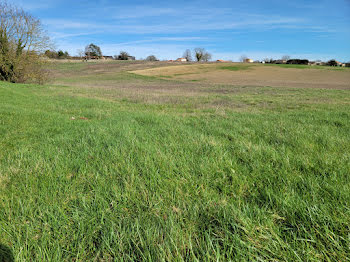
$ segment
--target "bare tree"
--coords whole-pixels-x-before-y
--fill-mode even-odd
[[[44,74],[41,66],[42,62],[39,57],[46,49],[50,47],[50,42],[46,33],[43,29],[40,20],[33,17],[22,9],[9,4],[3,1],[0,4],[0,80],[15,82],[24,82],[30,79],[42,82]]]
[[[187,49],[184,53],[183,56],[184,59],[185,57],[188,62],[192,61],[192,57],[191,50]]]
[[[77,52],[78,55],[81,59],[84,55],[84,51],[82,49],[78,49]]]
[[[282,60],[286,60],[286,61],[290,60],[290,56],[288,55],[284,55],[283,57],[282,55]]]
[[[238,60],[241,62],[247,61],[245,60],[249,58],[245,55],[241,55],[240,59]]]
[[[203,61],[207,62],[211,60],[212,56],[210,53],[206,52],[203,56]]]
[[[196,61],[197,59],[197,62],[203,61],[208,62],[211,58],[212,57],[210,53],[209,53],[203,48],[195,48],[194,50]]]

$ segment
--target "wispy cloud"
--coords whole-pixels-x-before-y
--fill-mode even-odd
[[[182,19],[182,21],[177,21],[158,24],[145,24],[141,22],[127,24],[123,24],[115,22],[105,23],[90,23],[82,21],[81,22],[62,19],[47,19],[42,22],[49,26],[58,29],[96,29],[111,33],[111,32],[136,34],[177,33],[185,33],[202,31],[225,30],[236,29],[251,28],[256,30],[259,28],[268,29],[283,28],[288,27],[297,29],[299,24],[300,27],[305,21],[304,19],[296,18],[265,17],[258,17],[260,18],[241,20],[243,19],[230,19],[230,21],[223,19],[218,19],[215,21],[197,21],[193,19]]]
[[[264,14],[257,12],[238,11],[233,8],[219,8],[213,7],[209,8],[204,5],[199,7],[190,2],[183,7],[185,8],[173,7],[156,7],[148,5],[126,6],[111,4],[104,6],[88,6],[82,11],[78,12],[75,19],[47,19],[43,22],[51,27],[63,30],[75,29],[86,30],[92,30],[96,29],[111,34],[115,33],[132,34],[166,34],[189,33],[201,31],[235,30],[246,29],[255,31],[264,30],[287,29],[298,31],[319,32],[333,32],[338,29],[330,26],[321,26],[311,20],[306,16],[292,16],[272,14]],[[91,23],[91,14],[102,19],[95,19]]]
[[[132,12],[125,12],[125,8],[121,7],[115,8],[115,11],[118,13],[112,17],[116,19],[136,19],[148,17],[154,17],[168,15],[174,15],[179,13],[179,10],[174,8],[160,8],[145,6],[135,6],[137,7],[133,7]]]
[[[89,23],[81,21],[76,21],[65,19],[43,19],[43,24],[49,27],[58,29],[62,30],[71,29],[91,29],[104,27],[104,25],[100,25],[93,23]]]
[[[33,11],[38,10],[47,9],[51,8],[55,6],[55,2],[51,0],[37,0],[34,2],[22,0],[10,0],[11,3],[19,6],[25,10],[29,11]]]
[[[72,38],[82,36],[91,35],[96,33],[97,32],[83,33],[68,33],[56,32],[52,32],[50,33],[51,37],[52,40],[68,38]]]
[[[209,38],[201,37],[156,37],[158,38],[146,39],[142,40],[134,41],[119,43],[114,44],[114,46],[122,46],[136,44],[152,43],[167,42],[179,42],[198,41],[203,41]]]

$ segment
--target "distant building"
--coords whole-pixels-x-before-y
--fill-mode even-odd
[[[102,59],[107,60],[112,60],[113,58],[113,56],[103,56]]]
[[[136,60],[135,56],[128,56],[128,60],[134,60],[132,61]]]
[[[87,60],[98,60],[102,58],[98,56],[97,56],[85,56],[84,59]]]
[[[345,67],[345,64],[341,63],[343,62],[336,61],[337,65],[337,66],[341,67]]]
[[[245,63],[253,63],[254,62],[253,59],[251,59],[247,58],[242,61]]]
[[[221,59],[220,59],[216,61],[219,62],[229,62]]]
[[[175,61],[178,62],[187,62],[187,59],[185,58],[179,58]]]
[[[326,64],[324,62],[320,61],[309,61],[309,65],[314,66],[318,65],[318,66]]]
[[[326,65],[331,66],[345,67],[346,65],[340,62],[333,59],[333,60],[328,61]]]

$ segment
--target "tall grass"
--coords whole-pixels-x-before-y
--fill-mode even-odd
[[[348,261],[350,252],[350,177],[350,105],[344,98],[350,91],[324,90],[325,99],[299,107],[297,101],[280,98],[296,95],[302,100],[319,94],[320,90],[276,90],[275,96],[271,96],[268,89],[260,91],[258,99],[277,101],[279,106],[267,109],[258,103],[252,105],[256,110],[241,111],[225,110],[225,114],[188,107],[189,114],[175,106],[134,103],[123,100],[110,101],[79,97],[64,87],[46,87],[0,83],[0,244],[10,248],[16,261],[257,261]],[[238,96],[242,103],[256,96],[256,90]]]

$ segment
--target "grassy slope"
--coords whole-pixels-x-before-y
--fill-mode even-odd
[[[16,261],[83,261],[96,259],[115,260],[182,260],[261,260],[316,261],[323,260],[346,261],[349,255],[350,188],[349,184],[350,158],[350,113],[349,91],[323,90],[264,89],[258,94],[256,88],[237,95],[221,95],[220,99],[245,103],[250,109],[241,112],[225,109],[225,114],[219,114],[214,110],[198,108],[195,104],[177,105],[132,103],[125,99],[106,100],[80,97],[68,87],[46,87],[0,83],[0,244],[12,247]],[[218,99],[217,94],[205,99]]]

